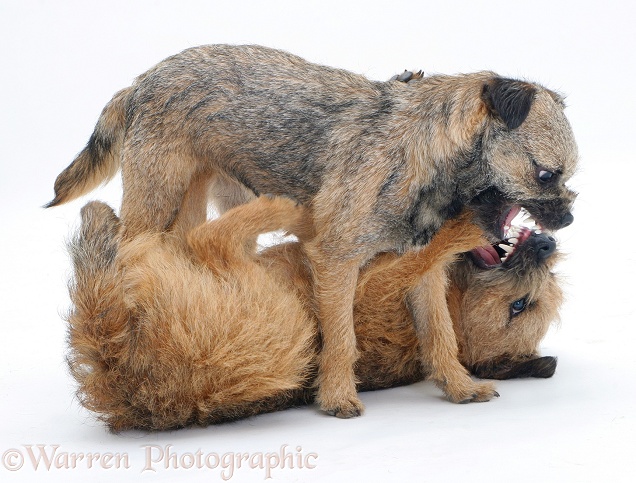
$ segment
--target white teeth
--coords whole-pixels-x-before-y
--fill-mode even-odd
[[[505,244],[499,244],[498,246],[502,249],[508,254],[512,253],[514,251],[514,247],[509,246]]]
[[[522,219],[521,224],[522,226],[529,227],[535,225],[536,225],[536,221],[531,217],[529,216]]]
[[[506,239],[515,238],[519,236],[520,232],[519,230],[513,227],[512,229],[508,230],[505,234],[504,238]]]
[[[519,239],[515,237],[511,238],[510,237],[507,241],[512,244],[515,245],[518,243]]]
[[[508,255],[505,255],[505,256],[501,258],[501,262],[504,263],[507,259]]]
[[[522,207],[517,214],[513,219],[510,224],[514,228],[515,226],[521,228],[528,228],[531,226],[536,225],[536,221],[532,216],[526,209]]]
[[[521,207],[519,211],[511,221],[504,226],[504,239],[519,238],[521,233],[526,231],[530,231],[534,233],[542,234],[542,228],[526,208]]]
[[[542,232],[542,230],[541,229],[537,229],[533,231],[537,234],[541,234]]]

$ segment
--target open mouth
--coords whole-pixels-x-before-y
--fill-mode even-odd
[[[519,205],[514,205],[506,214],[503,218],[501,231],[503,238],[499,243],[475,248],[470,253],[475,263],[482,268],[493,268],[509,262],[519,248],[531,235],[542,233],[542,228],[534,219],[527,210]]]

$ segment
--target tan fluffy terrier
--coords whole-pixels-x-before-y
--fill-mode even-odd
[[[75,271],[70,293],[74,306],[69,318],[70,368],[79,385],[78,395],[83,405],[93,411],[115,431],[132,428],[165,429],[222,422],[313,401],[321,340],[313,305],[312,278],[302,243],[285,243],[257,253],[257,235],[282,228],[307,241],[313,236],[311,220],[304,208],[285,198],[261,197],[197,228],[188,238],[187,248],[172,234],[146,234],[130,239],[121,236],[120,222],[108,206],[94,201],[83,208],[81,229],[70,247]],[[548,238],[524,229],[513,254],[501,260],[500,248],[487,247],[463,257],[449,268],[448,300],[454,332],[444,336],[459,342],[459,360],[481,377],[552,376],[557,360],[538,356],[537,345],[557,315],[562,294],[552,272],[554,245]],[[427,275],[445,271],[460,253],[481,242],[481,232],[464,217],[445,224],[427,247],[401,255],[383,253],[362,271],[356,292],[354,311],[360,357],[355,369],[359,389],[368,390],[402,385],[434,375],[446,361],[436,357],[439,335],[417,333],[414,317],[436,326],[436,317],[445,317],[445,311],[434,305],[411,310],[414,301],[428,298],[423,294],[447,290],[445,282]],[[495,388],[486,382],[487,392],[471,394],[470,400],[485,400]]]

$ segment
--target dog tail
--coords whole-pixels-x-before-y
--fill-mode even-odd
[[[83,406],[102,415],[101,419],[107,420],[113,414],[125,413],[126,403],[124,391],[126,384],[120,380],[116,369],[119,355],[125,353],[125,344],[129,344],[129,315],[125,308],[121,283],[115,259],[118,250],[120,221],[111,208],[100,202],[90,202],[81,211],[82,222],[78,233],[68,244],[74,272],[69,287],[70,296],[73,306],[67,318],[69,351],[66,358],[71,374],[78,383],[77,396]]]
[[[120,154],[126,127],[126,111],[132,87],[128,87],[115,94],[111,100],[104,108],[99,118],[93,133],[86,146],[66,169],[59,174],[54,184],[55,198],[43,207],[47,208],[56,206],[73,200],[91,191],[101,184],[109,181],[116,174],[120,167]]]

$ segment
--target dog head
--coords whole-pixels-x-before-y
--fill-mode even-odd
[[[577,194],[565,185],[575,171],[578,159],[577,148],[570,125],[564,113],[563,99],[557,94],[536,84],[498,77],[494,77],[484,83],[481,96],[487,112],[487,118],[481,144],[482,167],[487,173],[488,186],[484,186],[469,204],[477,213],[477,221],[492,239],[504,238],[511,221],[522,206],[529,211],[540,226],[554,231],[573,223],[572,206]]]
[[[451,284],[448,297],[451,314],[460,349],[460,360],[474,375],[484,378],[503,379],[519,377],[551,377],[556,369],[556,357],[539,357],[538,346],[553,321],[558,318],[558,313],[562,300],[562,292],[556,276],[552,270],[558,258],[556,242],[552,236],[531,228],[534,224],[530,218],[522,221],[524,214],[523,210],[513,221],[511,229],[515,236],[497,244],[478,248],[464,255],[451,269]]]

